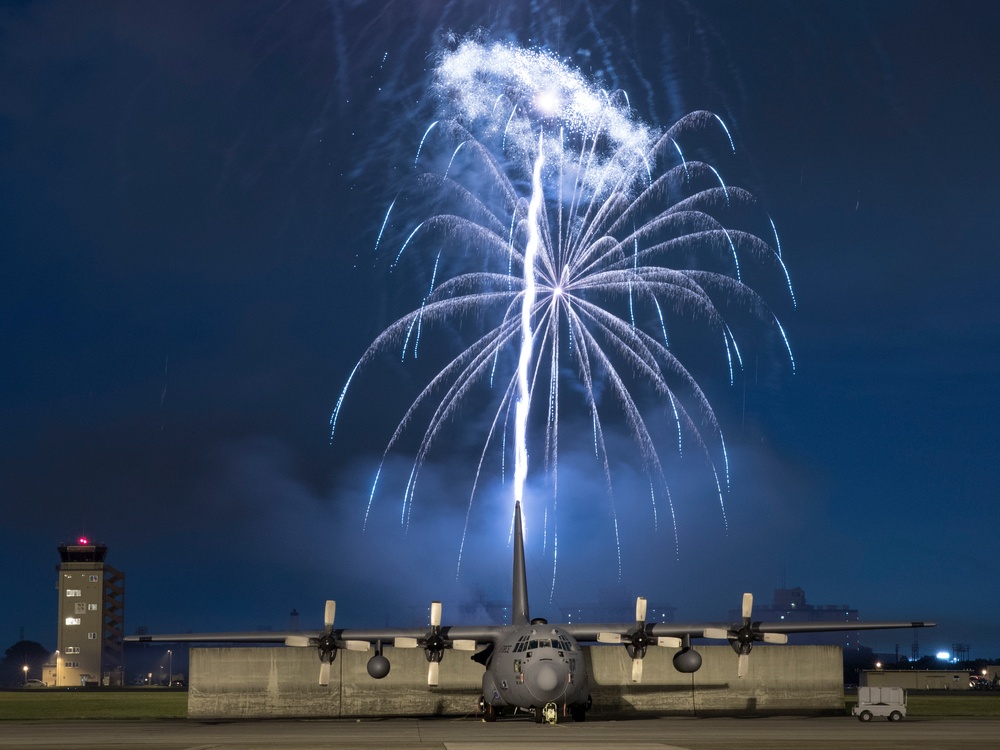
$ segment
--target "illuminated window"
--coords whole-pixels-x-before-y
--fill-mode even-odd
[[[72,646],[68,646],[65,650],[65,654],[80,654],[80,647]]]
[[[89,578],[89,582],[94,583],[98,582],[100,578],[96,575],[90,575]]]
[[[67,589],[66,594],[67,597],[82,597],[82,590],[78,589]]]
[[[97,638],[97,633],[95,632],[88,632],[88,640],[96,640]]]
[[[67,617],[65,620],[65,625],[69,626],[80,625],[81,623],[81,618],[77,617]]]
[[[98,611],[98,604],[94,603],[90,603],[92,604],[87,604],[87,610],[90,611]]]

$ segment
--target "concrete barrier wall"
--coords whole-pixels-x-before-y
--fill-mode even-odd
[[[755,648],[750,656],[748,673],[742,678],[737,677],[737,655],[727,645],[697,649],[706,657],[701,670],[694,674],[694,688],[695,712],[699,714],[718,713],[731,713],[735,711],[782,713],[811,713],[825,711],[844,713],[842,649],[838,646],[776,646]]]
[[[447,652],[441,666],[439,687],[426,686],[427,663],[421,649],[384,649],[393,667],[384,680],[370,679],[365,666],[372,653],[341,651],[331,668],[329,687],[318,686],[319,662],[314,649],[302,648],[237,648],[191,649],[188,715],[193,718],[326,717],[474,715],[480,697],[483,668],[462,652]],[[843,713],[842,651],[836,646],[783,646],[754,648],[747,676],[737,679],[737,655],[727,646],[696,646],[703,657],[702,669],[692,675],[679,673],[672,666],[673,649],[651,648],[645,657],[643,683],[631,684],[631,662],[623,647],[584,647],[596,717],[636,714],[689,715],[760,713]]]
[[[332,669],[330,685],[324,688],[318,685],[319,664],[313,649],[276,648],[230,648],[190,649],[190,681],[188,697],[188,713],[190,717],[290,717],[341,716],[341,682],[339,669]]]
[[[644,662],[643,682],[635,685],[631,681],[631,662],[623,648],[593,647],[584,650],[590,672],[594,711],[612,714],[647,713],[701,715],[717,713],[803,713],[844,712],[841,647],[831,646],[756,647],[750,656],[748,673],[742,678],[737,677],[737,656],[729,646],[697,646],[696,650],[704,657],[701,669],[693,674],[677,673],[672,664],[674,649],[654,648],[648,650]]]

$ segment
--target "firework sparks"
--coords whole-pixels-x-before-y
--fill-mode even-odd
[[[730,371],[743,365],[733,317],[749,313],[759,327],[773,327],[787,347],[785,332],[762,296],[745,281],[751,268],[754,278],[789,280],[779,253],[756,233],[732,222],[756,206],[751,193],[725,182],[714,165],[682,155],[683,137],[713,130],[729,150],[735,147],[729,130],[714,113],[694,112],[660,135],[636,120],[624,96],[595,89],[582,75],[548,54],[501,44],[486,46],[469,40],[442,57],[434,84],[442,103],[441,116],[422,135],[414,165],[440,164],[415,178],[420,195],[447,202],[448,209],[399,229],[402,240],[391,264],[395,273],[408,261],[430,267],[430,284],[418,307],[382,331],[356,365],[330,419],[334,429],[348,389],[362,367],[396,347],[416,358],[421,335],[472,319],[480,326],[415,398],[388,441],[382,463],[418,420],[424,424],[402,501],[401,518],[408,523],[421,469],[442,429],[463,401],[489,392],[493,404],[472,481],[466,523],[486,467],[496,460],[502,476],[509,444],[513,443],[515,498],[520,499],[528,473],[527,443],[537,434],[552,493],[542,514],[555,565],[560,413],[570,405],[587,415],[595,454],[611,506],[615,506],[607,430],[623,426],[630,435],[650,484],[651,519],[658,520],[657,497],[667,504],[677,547],[677,523],[661,443],[670,443],[677,454],[692,445],[712,474],[723,520],[729,460],[718,420],[703,390],[672,348],[668,330],[695,322],[705,330],[705,341],[721,341],[721,359]],[[377,244],[389,231],[396,198],[379,228]],[[614,510],[615,542],[621,559],[617,514]],[[373,484],[365,523],[376,493]],[[541,386],[546,398],[532,397]]]

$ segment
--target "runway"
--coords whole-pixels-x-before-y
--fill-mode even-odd
[[[37,750],[96,750],[100,748],[150,748],[154,750],[206,750],[210,749],[271,750],[306,750],[395,748],[399,750],[536,750],[540,748],[599,748],[606,750],[732,750],[797,750],[804,747],[828,750],[869,747],[885,750],[945,750],[992,746],[1000,734],[1000,719],[908,719],[898,723],[879,721],[863,724],[847,716],[814,718],[795,717],[737,718],[669,718],[538,725],[528,720],[505,720],[490,725],[473,718],[456,719],[316,720],[231,721],[161,720],[112,721],[0,722],[0,747]]]

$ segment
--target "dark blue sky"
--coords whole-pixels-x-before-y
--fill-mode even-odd
[[[6,3],[0,9],[0,351],[0,564],[5,567],[0,643],[26,636],[55,649],[55,546],[84,532],[110,546],[108,561],[127,575],[126,630],[284,628],[293,606],[316,626],[325,597],[338,599],[341,624],[408,622],[424,601],[441,596],[454,614],[460,602],[507,597],[509,551],[495,520],[506,489],[491,486],[472,521],[461,576],[454,576],[469,481],[463,438],[427,471],[408,533],[398,527],[398,499],[410,464],[395,460],[367,531],[361,529],[371,476],[410,381],[398,368],[367,370],[331,445],[328,421],[343,383],[371,338],[403,312],[401,283],[372,252],[385,208],[412,169],[413,154],[435,107],[427,84],[443,32],[483,30],[489,37],[550,49],[611,89],[624,89],[646,123],[665,128],[688,111],[710,108],[727,120],[738,148],[733,170],[775,219],[799,305],[782,315],[798,365],[791,374],[777,349],[756,359],[741,388],[709,389],[732,452],[728,522],[681,476],[675,486],[681,556],[669,531],[649,532],[625,475],[619,489],[624,575],[618,579],[610,517],[591,464],[566,459],[565,496],[580,498],[561,529],[556,597],[548,604],[549,564],[530,545],[534,610],[559,620],[559,607],[640,593],[677,607],[678,620],[721,619],[747,589],[764,599],[783,582],[805,588],[810,602],[849,604],[868,619],[936,619],[943,625],[920,636],[924,653],[968,642],[973,656],[1000,657],[997,489],[1000,353],[996,214],[1000,93],[993,53],[1000,17],[992,2],[504,2],[65,2]],[[909,652],[910,633],[872,635],[870,645]]]

